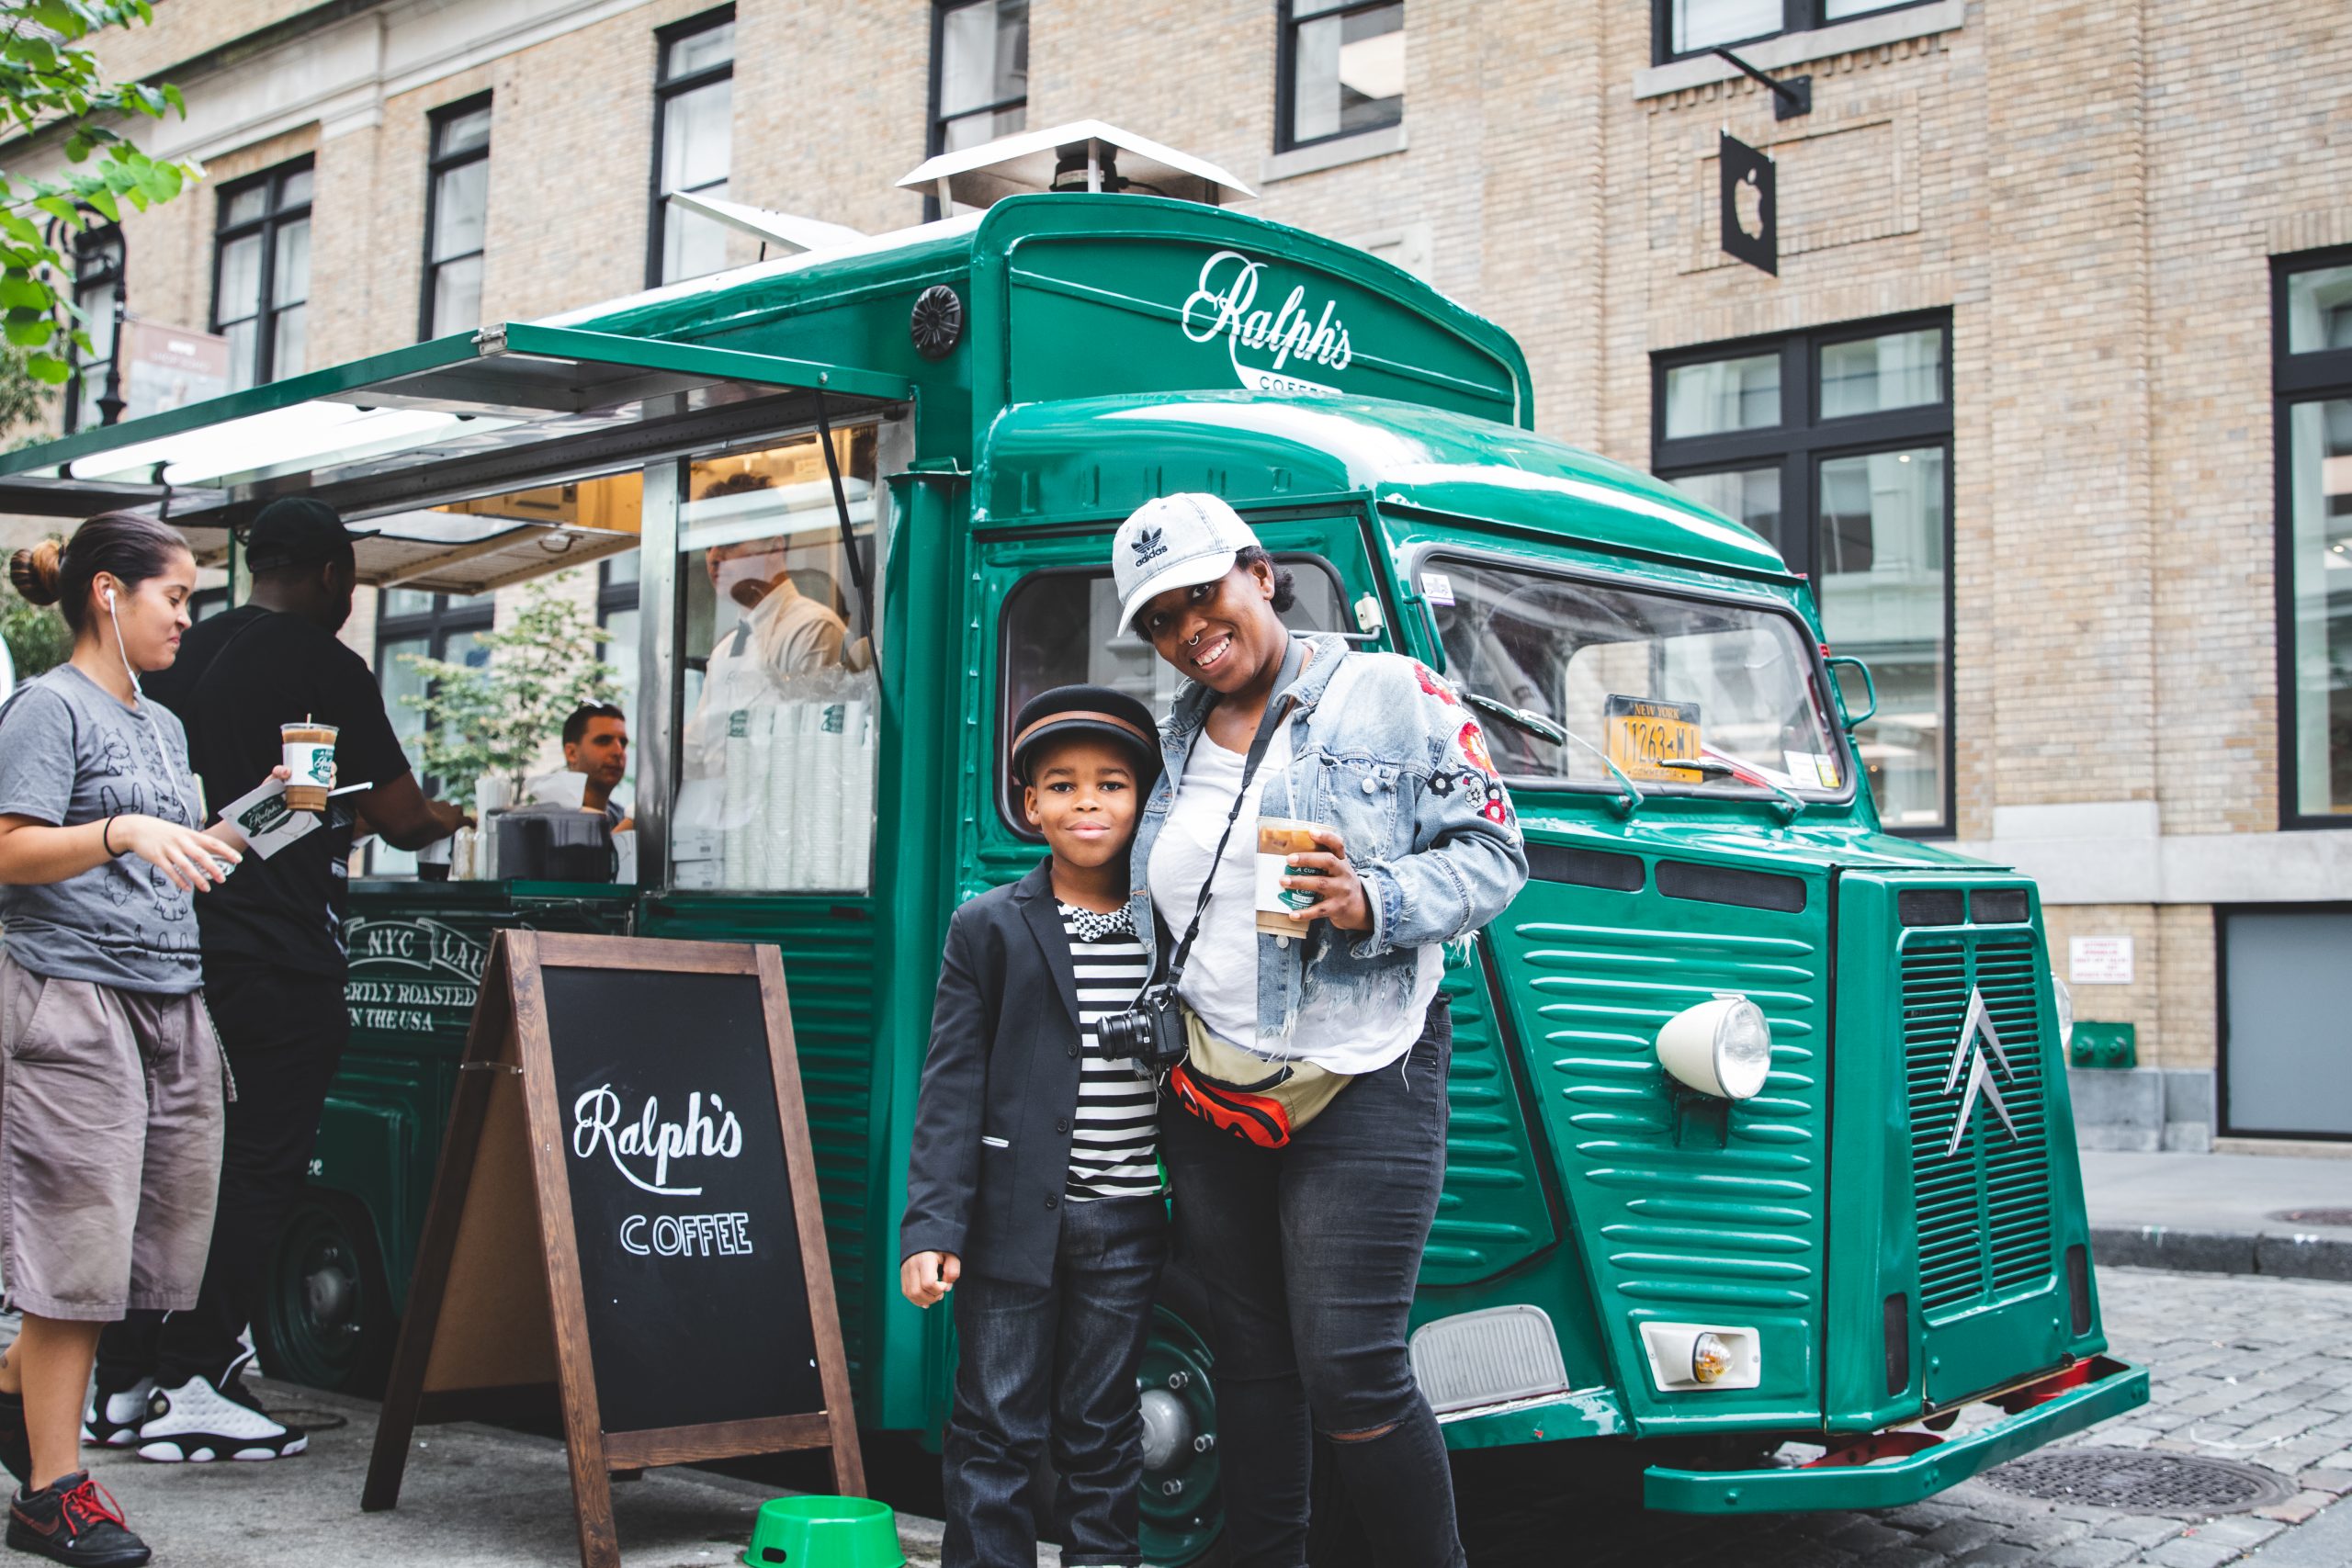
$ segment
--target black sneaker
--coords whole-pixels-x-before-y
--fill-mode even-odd
[[[28,1481],[31,1471],[29,1440],[21,1394],[0,1393],[0,1461],[20,1484]]]
[[[76,1568],[136,1568],[150,1562],[151,1551],[127,1526],[118,1504],[86,1472],[76,1472],[29,1495],[19,1490],[14,1497],[5,1539],[12,1549],[35,1552]]]

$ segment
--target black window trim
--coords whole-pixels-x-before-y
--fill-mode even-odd
[[[385,657],[388,643],[424,639],[424,658],[445,660],[451,635],[493,629],[495,623],[495,604],[489,594],[480,595],[481,603],[452,609],[450,595],[435,592],[430,610],[394,615],[382,614],[382,603],[399,585],[385,588],[379,595],[370,662],[381,692],[392,660]],[[415,770],[419,784],[429,797],[440,795],[442,781],[429,777],[420,765]]]
[[[426,341],[436,335],[434,316],[438,269],[473,256],[486,256],[486,232],[482,249],[436,260],[434,256],[438,214],[438,187],[441,175],[474,162],[488,162],[492,145],[487,134],[480,146],[451,153],[441,153],[438,143],[446,126],[463,117],[492,107],[493,92],[487,90],[429,110],[427,135],[428,158],[424,226],[422,278],[419,321],[419,341]]]
[[[315,154],[305,153],[226,185],[218,189],[211,263],[211,302],[208,330],[216,335],[223,333],[220,293],[222,255],[228,243],[257,232],[262,236],[257,309],[253,386],[266,385],[277,378],[275,319],[282,308],[276,301],[275,261],[279,232],[295,220],[311,219],[315,197],[292,206],[279,207],[277,195],[281,182],[300,172],[315,173]],[[232,224],[226,217],[235,197],[256,186],[265,191],[265,208],[260,217]],[[307,309],[309,291],[307,279],[302,307]]]
[[[75,308],[83,308],[85,293],[95,291],[103,285],[119,291],[123,287],[127,253],[120,226],[102,221],[76,232],[71,248],[75,265],[70,290]],[[69,346],[67,356],[74,371],[62,399],[62,427],[64,434],[73,434],[81,428],[80,414],[85,378],[95,371],[101,377],[121,351],[120,342],[112,342],[107,357],[85,360]]]
[[[655,54],[652,153],[649,180],[650,218],[647,248],[646,288],[665,287],[662,275],[667,206],[662,178],[667,107],[673,99],[723,80],[732,79],[736,59],[732,51],[725,62],[675,77],[667,74],[668,54],[673,43],[736,21],[736,6],[729,3],[655,29]],[[733,177],[731,151],[729,179]]]
[[[1274,152],[1280,153],[1339,142],[1355,137],[1378,133],[1403,123],[1404,110],[1400,108],[1396,119],[1351,130],[1343,130],[1323,136],[1303,139],[1295,137],[1296,34],[1305,24],[1404,4],[1404,0],[1346,0],[1301,20],[1295,16],[1295,0],[1277,0],[1277,29],[1274,140]],[[1409,19],[1404,29],[1409,34]]]
[[[1904,0],[1851,17],[1828,18],[1826,0],[1782,0],[1782,26],[1749,37],[1678,53],[1673,47],[1673,14],[1677,0],[1652,0],[1653,37],[1652,64],[1660,65],[1678,61],[1708,57],[1717,48],[1737,49],[1771,39],[1816,31],[1892,13],[1938,4],[1940,0]]]
[[[1663,597],[1761,611],[1792,622],[1807,650],[1815,698],[1836,731],[1846,782],[1840,791],[1805,795],[1810,807],[1851,807],[1860,781],[1851,733],[1844,723],[1842,695],[1826,666],[1821,639],[1790,604],[1768,594],[1662,582],[1574,563],[1507,552],[1460,540],[1442,539],[1420,542],[1407,553],[1402,574],[1406,581],[1419,583],[1425,567],[1432,561],[1451,559],[1616,590],[1656,593]],[[1623,795],[1614,779],[1587,784],[1546,775],[1504,773],[1505,786],[1515,792]],[[1769,789],[1730,794],[1662,784],[1641,787],[1645,795],[1667,800],[1695,800],[1703,805],[1773,803],[1777,798]],[[1432,646],[1445,658],[1447,678],[1461,685],[1463,673],[1453,670],[1431,614],[1426,627]],[[1457,526],[1471,526],[1469,518],[1447,518]],[[1480,716],[1481,727],[1491,727],[1488,718]]]
[[[975,0],[932,0],[928,90],[926,108],[926,157],[935,156],[944,151],[946,120],[984,113],[1000,113],[1017,105],[1025,107],[1029,100],[1028,93],[963,110],[950,118],[944,113],[943,103],[944,17],[949,11],[959,9]],[[944,216],[935,189],[923,193],[923,221],[935,221]]]
[[[1781,470],[1782,556],[1818,596],[1818,470],[1826,460],[1928,446],[1940,446],[1944,456],[1943,536],[1943,768],[1939,821],[1918,824],[1881,823],[1882,830],[1896,836],[1945,840],[1957,834],[1957,660],[1953,332],[1951,311],[1937,309],[1668,350],[1652,355],[1651,471],[1664,480],[1737,468],[1778,467]],[[1942,401],[1882,412],[1818,419],[1818,369],[1822,347],[1928,327],[1942,329]],[[1674,368],[1776,350],[1781,355],[1781,422],[1764,429],[1668,439],[1664,435],[1667,375]]]
[[[2303,403],[2352,398],[2352,348],[2289,354],[2286,307],[2287,281],[2291,275],[2325,267],[2352,265],[2352,245],[2272,256],[2271,260],[2274,471],[2274,587],[2279,744],[2278,772],[2279,826],[2282,830],[2352,829],[2352,813],[2309,813],[2301,810],[2296,785],[2300,737],[2296,718],[2290,410]]]
[[[2352,1142],[2352,1134],[2320,1131],[2300,1131],[2243,1126],[2231,1121],[2229,1086],[2233,1044],[2230,1026],[2229,996],[2229,923],[2235,915],[2352,914],[2352,901],[2296,901],[2272,903],[2215,905],[2212,909],[2215,996],[2214,1131],[2215,1136],[2279,1138],[2337,1143]]]
[[[992,732],[989,750],[999,821],[1024,844],[1044,843],[1043,835],[1017,818],[1010,770],[1011,637],[1014,622],[1014,608],[1021,596],[1046,580],[1075,576],[1096,580],[1112,575],[1108,562],[1048,565],[1023,573],[1006,590],[997,617],[995,688],[992,697]],[[1336,564],[1315,551],[1268,548],[1276,566],[1295,570],[1303,566],[1317,570],[1330,581],[1334,600],[1343,618],[1350,609],[1346,582]],[[1330,513],[1317,511],[1317,518]]]

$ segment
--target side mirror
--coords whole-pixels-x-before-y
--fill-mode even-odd
[[[1833,682],[1838,686],[1838,697],[1846,713],[1845,726],[1849,731],[1874,716],[1878,704],[1874,682],[1867,665],[1860,659],[1849,656],[1832,656],[1826,660]],[[1841,667],[1849,667],[1860,674],[1862,680],[1867,705],[1860,712],[1854,712],[1854,705],[1838,672]]]

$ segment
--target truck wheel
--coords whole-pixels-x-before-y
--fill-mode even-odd
[[[1179,1265],[1172,1263],[1165,1273],[1138,1378],[1144,1424],[1144,1473],[1141,1490],[1141,1544],[1145,1560],[1159,1568],[1209,1568],[1223,1561],[1223,1511],[1218,1482],[1217,1428],[1213,1374],[1214,1359],[1199,1329],[1205,1322],[1204,1303],[1196,1280]]]
[[[368,1396],[380,1393],[396,1331],[390,1298],[372,1226],[361,1206],[347,1197],[313,1189],[297,1204],[278,1235],[260,1316],[254,1325],[263,1369],[269,1375],[318,1388]]]

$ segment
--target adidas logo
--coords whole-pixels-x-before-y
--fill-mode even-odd
[[[1162,541],[1163,529],[1154,527],[1139,529],[1132,543],[1136,564],[1141,565],[1167,552],[1167,547]]]

